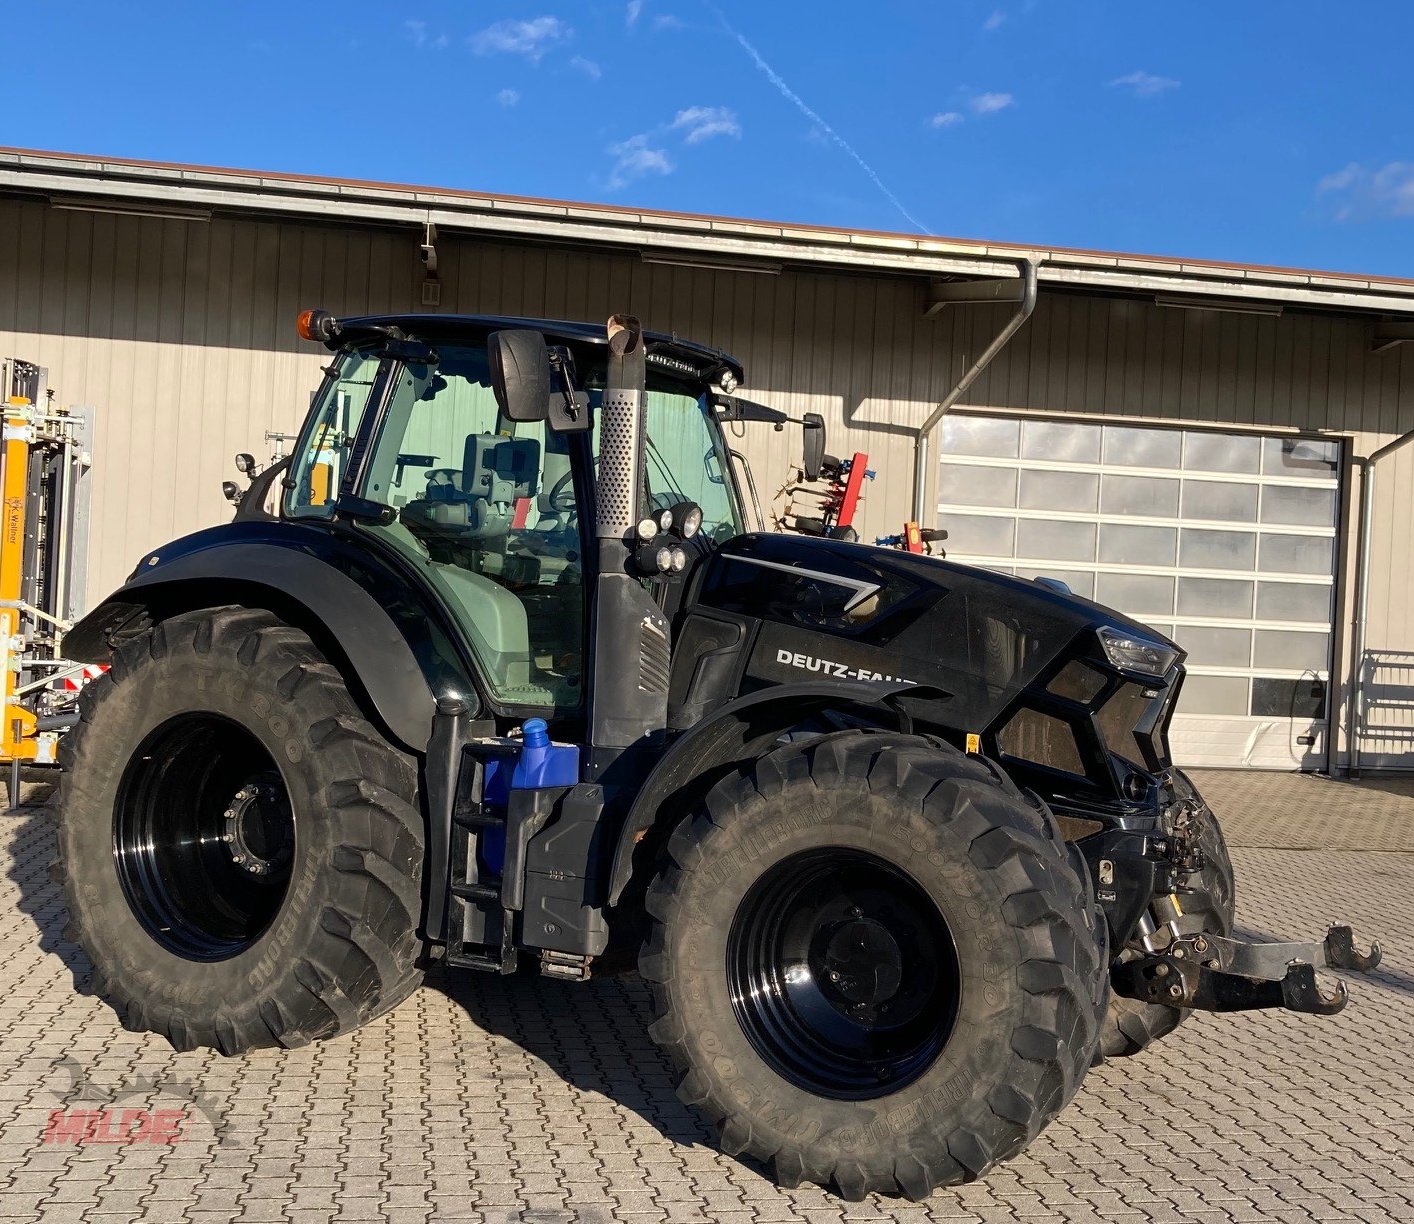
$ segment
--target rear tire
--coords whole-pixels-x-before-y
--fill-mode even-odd
[[[58,796],[59,867],[71,920],[66,935],[85,949],[94,967],[92,990],[113,1007],[126,1028],[161,1033],[179,1050],[208,1046],[230,1055],[261,1046],[294,1046],[348,1032],[401,1002],[417,986],[424,833],[416,799],[416,767],[364,718],[335,668],[322,658],[307,635],[262,610],[229,607],[175,616],[118,649],[109,672],[84,689],[80,722],[61,740],[63,769]]]
[[[718,784],[669,841],[669,860],[647,894],[653,926],[639,969],[653,987],[658,1016],[650,1032],[682,1072],[679,1095],[718,1124],[722,1149],[770,1161],[781,1184],[820,1183],[855,1201],[874,1191],[925,1199],[938,1186],[972,1180],[1025,1147],[1073,1096],[1093,1059],[1108,978],[1104,922],[1094,904],[1087,872],[1078,871],[1043,804],[1027,798],[987,762],[919,737],[855,730],[786,746]]]
[[[1228,936],[1232,934],[1235,912],[1235,886],[1234,871],[1220,824],[1205,803],[1195,818],[1198,844],[1204,857],[1204,866],[1199,875],[1198,890],[1185,898],[1186,930]],[[1102,1027],[1100,1051],[1104,1058],[1133,1056],[1173,1031],[1191,1015],[1189,1010],[1112,995]]]

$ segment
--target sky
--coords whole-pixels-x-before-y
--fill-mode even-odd
[[[1206,4],[1128,0],[960,0],[785,3],[778,0],[414,0],[303,5],[252,0],[148,0],[143,6],[87,0],[13,0],[6,8],[7,63],[0,75],[0,145],[366,179],[834,226],[1414,277],[1414,6],[1403,0],[1346,5],[1308,0]]]

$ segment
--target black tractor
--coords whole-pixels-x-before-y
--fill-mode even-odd
[[[1370,968],[1343,926],[1316,945],[1252,945],[1233,940],[1233,874],[1217,820],[1170,756],[1166,732],[1184,677],[1182,649],[1147,627],[1050,584],[837,539],[762,533],[749,527],[746,474],[723,428],[785,427],[786,415],[733,394],[744,372],[727,354],[613,318],[607,326],[447,315],[336,318],[307,311],[299,330],[334,354],[292,455],[256,475],[231,522],[160,547],[65,638],[68,656],[112,667],[83,693],[80,723],[63,738],[59,858],[74,935],[94,963],[93,988],[130,1028],[230,1054],[339,1036],[400,1004],[430,969],[537,972],[574,982],[637,965],[657,1001],[652,1033],[681,1072],[680,1094],[718,1124],[723,1149],[771,1162],[780,1181],[924,1197],[1019,1152],[1062,1109],[1098,1058],[1139,1051],[1197,1008],[1339,1011],[1346,987],[1316,979],[1315,967]],[[804,421],[805,469],[818,470],[825,437],[819,418]]]

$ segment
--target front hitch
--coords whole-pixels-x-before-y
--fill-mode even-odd
[[[1343,1009],[1349,998],[1345,983],[1337,981],[1332,989],[1323,988],[1316,975],[1317,966],[1364,972],[1376,968],[1382,956],[1378,942],[1366,953],[1357,952],[1350,926],[1332,926],[1322,943],[1248,943],[1205,933],[1176,938],[1164,950],[1116,966],[1111,977],[1117,994],[1147,1002],[1200,1010],[1225,1011],[1277,1008],[1309,1014],[1334,1015]]]

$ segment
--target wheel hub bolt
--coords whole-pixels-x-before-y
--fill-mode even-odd
[[[839,971],[829,971],[828,977],[831,982],[839,982],[841,978]]]
[[[238,864],[243,864],[245,861],[245,856],[238,852],[233,855],[233,861]]]

